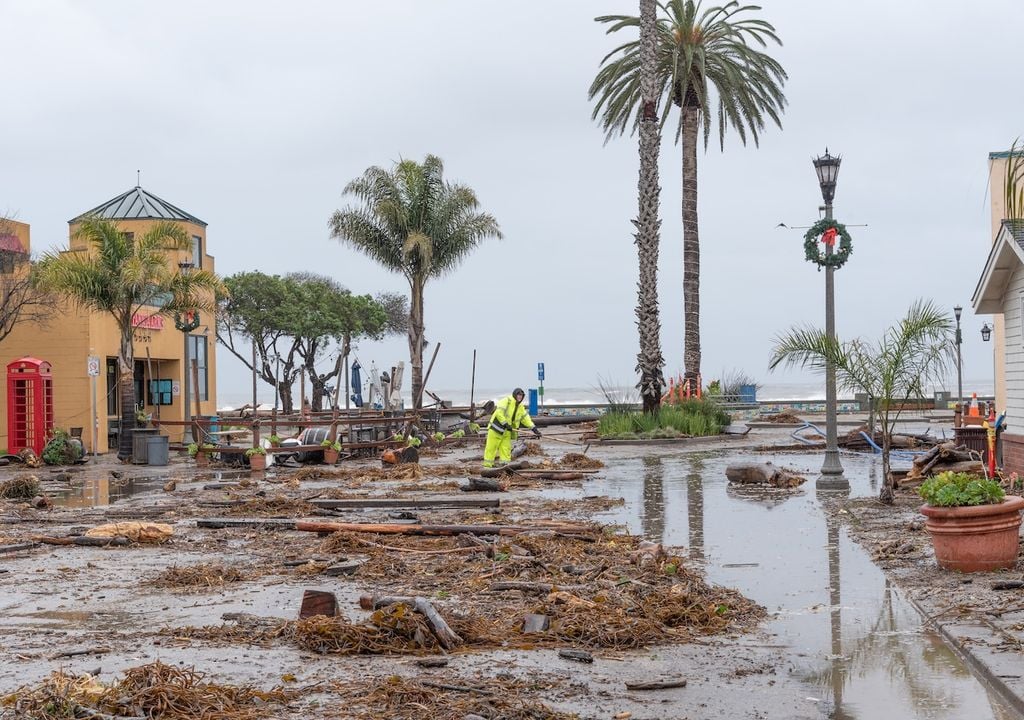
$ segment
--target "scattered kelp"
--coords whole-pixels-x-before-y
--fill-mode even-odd
[[[506,680],[476,680],[456,685],[391,676],[369,682],[364,681],[336,684],[335,688],[345,701],[345,716],[357,720],[375,720],[386,717],[390,720],[436,720],[440,718],[500,718],[504,720],[574,720],[579,716],[553,710],[541,702],[521,697],[522,690]]]
[[[197,592],[222,589],[226,584],[243,581],[248,579],[245,573],[237,567],[224,565],[219,563],[203,563],[189,566],[171,566],[144,584],[154,587]]]
[[[7,499],[26,500],[30,500],[41,493],[41,487],[39,481],[35,475],[22,475],[0,482],[0,498]]]
[[[403,603],[399,603],[374,611],[368,624],[353,624],[341,617],[316,616],[298,621],[291,626],[287,634],[300,648],[323,654],[353,655],[358,654],[404,654],[438,650],[439,646],[424,617]]]
[[[23,687],[3,699],[4,704],[13,711],[13,718],[30,718],[34,720],[58,720],[81,717],[104,718],[143,718],[154,720],[253,720],[269,717],[267,704],[285,704],[295,695],[281,689],[262,691],[249,686],[233,686],[204,681],[204,674],[192,668],[179,668],[156,662],[126,670],[123,679],[110,686],[101,685],[90,675],[78,676],[56,671],[34,688]]]
[[[224,515],[228,516],[249,517],[302,517],[311,515],[316,511],[317,507],[303,500],[279,496],[271,498],[253,498],[239,505],[231,506],[224,511]]]
[[[599,460],[592,458],[580,453],[567,453],[557,463],[563,467],[574,469],[597,469],[605,467],[605,463]]]

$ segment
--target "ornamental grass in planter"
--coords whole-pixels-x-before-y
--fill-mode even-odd
[[[926,480],[919,489],[919,493],[926,503],[919,511],[926,516],[926,527],[931,536],[937,562],[943,568],[965,572],[976,572],[1013,568],[1017,561],[1021,512],[1024,507],[1024,498],[1017,496],[1006,496],[998,482],[969,473],[945,471]]]

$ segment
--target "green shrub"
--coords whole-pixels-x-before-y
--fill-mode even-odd
[[[44,447],[41,458],[47,465],[66,465],[73,464],[80,456],[79,446],[71,441],[70,434],[66,431],[55,428],[52,432],[53,436]]]
[[[480,429],[480,425],[478,423],[472,422],[468,424],[469,432],[473,433],[477,433]]]
[[[328,449],[332,449],[336,451],[340,452],[342,448],[341,442],[337,441],[333,441],[326,439],[320,443],[322,448]]]
[[[432,439],[437,442],[442,442],[445,438],[445,434],[439,431],[432,434]]]
[[[709,399],[691,399],[680,403],[663,405],[657,414],[646,414],[639,412],[610,411],[602,416],[598,423],[598,433],[601,437],[622,439],[645,438],[673,438],[683,436],[710,436],[720,434],[722,430],[731,421],[730,416]]]
[[[246,457],[251,457],[255,455],[266,455],[266,450],[262,447],[251,447],[245,451]]]
[[[945,471],[926,480],[919,489],[919,493],[928,505],[939,507],[975,506],[1002,502],[1006,494],[998,482],[970,473]]]

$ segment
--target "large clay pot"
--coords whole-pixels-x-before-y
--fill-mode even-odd
[[[975,506],[945,507],[922,506],[919,511],[926,516],[926,527],[931,535],[937,563],[943,568],[964,572],[975,572],[1014,568],[1017,559],[1019,543],[1019,528],[1021,524],[1021,511],[1024,507],[1024,498],[1017,496],[1006,496],[1002,503]]]
[[[336,464],[339,460],[340,455],[338,451],[332,448],[325,448],[323,453],[324,457],[324,463],[327,464],[332,465]]]
[[[249,456],[250,471],[261,471],[266,469],[266,454],[253,454]]]

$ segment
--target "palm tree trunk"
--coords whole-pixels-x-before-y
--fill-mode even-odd
[[[892,505],[894,502],[894,485],[891,473],[890,459],[891,443],[891,435],[887,411],[882,414],[882,455],[883,473],[882,486],[880,491],[879,500],[884,504]]]
[[[699,107],[684,102],[681,112],[683,161],[682,186],[683,264],[684,330],[684,378],[692,392],[696,392],[701,363],[699,282],[700,278],[700,260],[697,203],[698,195],[697,172],[697,151],[699,120]]]
[[[657,109],[656,66],[656,0],[640,0],[642,114],[639,131],[640,166],[638,184],[638,216],[634,224],[637,230],[635,237],[638,255],[639,275],[636,315],[639,334],[639,350],[636,369],[640,376],[638,385],[645,413],[653,414],[659,410],[664,383],[662,372],[664,361],[660,345],[660,319],[658,302],[657,271],[660,238],[658,157],[660,148],[660,134]]]
[[[133,455],[133,436],[136,425],[136,402],[134,380],[133,330],[129,320],[121,329],[120,347],[118,360],[119,368],[119,388],[121,411],[120,431],[118,435],[118,458],[122,461],[129,461]]]
[[[422,403],[422,369],[424,322],[423,307],[424,279],[419,277],[414,277],[411,282],[410,317],[408,336],[409,341],[411,372],[411,389],[413,408],[418,410]]]

